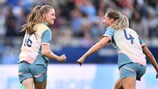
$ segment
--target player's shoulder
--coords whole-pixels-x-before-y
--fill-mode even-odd
[[[116,30],[114,29],[110,26],[106,28],[108,29],[106,30],[113,30],[111,31]]]
[[[128,30],[131,34],[134,33],[132,34],[137,34],[138,35],[136,31],[134,29],[128,28]]]
[[[37,35],[42,36],[43,33],[47,31],[50,31],[51,32],[50,28],[45,24],[43,23],[39,23],[37,24],[36,24],[34,28],[36,29],[36,34],[39,34]]]
[[[46,25],[42,23],[40,23],[36,25],[37,28],[42,30],[46,30],[50,28]]]
[[[125,30],[133,32],[137,32],[131,28],[125,28]]]
[[[40,24],[36,24],[36,26],[35,26],[37,30],[37,32],[43,33],[44,31],[49,30],[51,29],[47,26],[47,25],[43,23],[38,23]]]

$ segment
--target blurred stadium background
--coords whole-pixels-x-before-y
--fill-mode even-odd
[[[53,37],[51,47],[53,52],[59,55],[65,53],[68,59],[65,63],[60,63],[56,61],[50,60],[49,64],[48,79],[48,89],[112,89],[114,82],[118,76],[117,64],[117,55],[115,50],[109,45],[103,48],[86,59],[85,64],[82,68],[76,64],[76,60],[84,53],[95,43],[100,40],[102,36],[106,30],[106,28],[102,23],[103,16],[104,16],[106,11],[110,9],[117,9],[127,16],[130,21],[130,27],[134,29],[144,40],[150,50],[158,61],[158,0],[0,0],[0,77],[1,75],[0,81],[1,89],[19,89],[20,85],[18,81],[17,73],[17,69],[18,55],[19,54],[23,36],[24,33],[20,32],[22,26],[26,21],[27,17],[32,9],[36,5],[40,5],[47,4],[51,5],[55,8],[56,12],[56,18],[54,26],[50,26],[53,32]],[[158,80],[155,79],[155,72],[149,61],[148,62],[147,72],[143,78],[142,82],[138,83],[138,89],[158,89]]]

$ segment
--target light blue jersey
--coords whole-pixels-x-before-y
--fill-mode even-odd
[[[117,50],[118,54],[118,65],[119,67],[124,64],[132,62],[134,63],[138,63],[144,65],[146,65],[146,59],[144,54],[142,50],[142,46],[146,45],[145,44],[144,42],[134,30],[129,28],[122,29],[116,30],[110,27],[108,27],[107,30],[103,36],[108,36],[110,39],[114,48]]]
[[[26,32],[24,37],[23,42],[21,49],[21,54],[20,52],[19,59],[20,59],[19,62],[18,66],[19,80],[21,84],[22,82],[22,81],[28,78],[34,78],[35,81],[40,82],[41,82],[47,79],[47,70],[48,62],[48,58],[44,56],[41,54],[42,48],[42,44],[49,45],[50,45],[50,42],[52,38],[52,33],[50,29],[49,29],[45,23],[35,24],[37,30],[36,31],[35,33],[30,35]]]
[[[37,31],[34,34],[30,35],[27,33],[25,33],[25,38],[24,36],[23,43],[21,49],[21,54],[20,52],[19,59],[20,59],[19,62],[24,61],[26,61],[31,64],[33,63],[38,64],[46,63],[44,62],[49,60],[45,57],[41,55],[41,52],[42,44],[50,45],[50,42],[52,38],[52,33],[50,29],[49,29],[45,23],[39,23],[41,24],[37,24],[36,27]]]

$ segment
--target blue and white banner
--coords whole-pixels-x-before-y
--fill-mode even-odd
[[[48,78],[47,89],[113,89],[114,84],[115,82],[119,77],[118,70],[116,65],[98,64],[99,65],[91,64],[84,64],[81,68],[79,65],[75,64],[56,64],[52,65],[50,64],[48,68]],[[20,89],[20,85],[21,86],[18,79],[18,70],[17,65],[0,65],[0,77],[1,75],[0,81],[1,89]],[[158,89],[158,79],[155,78],[156,74],[155,70],[154,69],[151,65],[147,65],[147,70],[145,74],[142,78],[142,80],[137,82],[137,88],[135,89]]]

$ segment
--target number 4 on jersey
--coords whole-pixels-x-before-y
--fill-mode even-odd
[[[133,38],[131,34],[127,34],[126,30],[122,30],[124,31],[125,38],[128,40],[131,40],[131,44],[135,43],[134,42],[134,36]],[[128,35],[129,35],[129,36],[128,37]]]

